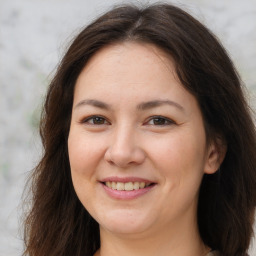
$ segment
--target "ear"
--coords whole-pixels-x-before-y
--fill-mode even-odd
[[[207,154],[207,158],[205,164],[204,172],[207,174],[212,174],[216,172],[219,168],[223,161],[225,157],[227,149],[227,145],[220,139],[216,139],[216,141],[212,141],[209,145]]]

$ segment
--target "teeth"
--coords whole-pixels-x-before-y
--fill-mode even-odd
[[[125,183],[124,186],[124,190],[129,191],[133,190],[133,183],[131,182],[127,182],[129,183]]]
[[[128,182],[124,183],[120,182],[109,181],[105,182],[105,185],[110,188],[115,190],[124,191],[130,191],[135,190],[142,189],[149,186],[150,184],[151,183],[139,182]]]
[[[133,186],[134,190],[138,190],[140,188],[139,184],[141,183],[137,182],[134,182]]]
[[[117,189],[116,186],[116,182],[111,182],[111,185],[112,189]]]
[[[140,188],[140,189],[145,187],[145,182],[140,182],[139,186]]]
[[[116,187],[117,190],[124,190],[125,188],[125,184],[120,182],[117,182]]]

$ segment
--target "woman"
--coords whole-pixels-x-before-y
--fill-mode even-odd
[[[89,255],[101,256],[116,255],[160,255],[191,256],[220,255],[231,256],[246,255],[252,237],[256,194],[256,143],[255,130],[236,70],[224,49],[210,31],[187,13],[172,5],[158,4],[142,9],[132,6],[115,8],[102,16],[87,27],[77,36],[65,55],[49,87],[41,121],[41,136],[45,152],[32,177],[33,204],[25,224],[25,255]]]

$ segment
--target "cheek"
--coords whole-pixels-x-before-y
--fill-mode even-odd
[[[94,184],[97,183],[97,169],[101,159],[102,155],[102,150],[97,143],[93,143],[94,141],[89,137],[82,134],[77,131],[71,131],[68,141],[68,146],[69,158],[71,170],[71,175],[74,188],[79,199],[85,208],[91,208],[91,199],[94,192]]]
[[[88,136],[83,135],[79,135],[78,131],[77,133],[74,132],[69,135],[68,143],[69,159],[72,173],[78,175],[85,175],[87,176],[95,172],[96,168],[96,167],[99,163],[101,159],[103,154],[103,150],[100,143],[98,143]]]
[[[192,133],[183,133],[181,134],[175,134],[175,136],[171,136],[171,135],[167,138],[160,140],[154,141],[150,148],[151,148],[151,155],[158,171],[161,172],[162,176],[165,180],[165,182],[171,186],[186,188],[191,188],[195,186],[198,187],[200,184],[203,173],[205,161],[205,139],[201,136],[197,136],[193,133],[196,136],[191,136]]]

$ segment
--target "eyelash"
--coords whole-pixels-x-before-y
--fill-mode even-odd
[[[153,121],[153,123],[154,124],[150,124],[150,125],[159,126],[166,126],[176,124],[176,122],[168,118],[161,116],[153,116],[151,117],[150,117],[148,121],[145,123],[150,123],[148,122]],[[160,121],[160,124],[156,124],[154,121],[156,121],[156,120]],[[162,123],[163,122],[165,123]]]
[[[153,116],[149,118],[144,124],[147,124],[155,126],[166,126],[176,124],[176,122],[168,118],[161,116]],[[86,123],[90,125],[104,125],[108,124],[109,125],[110,123],[105,117],[97,115],[93,115],[95,116],[86,117],[88,118],[82,120],[81,123]],[[152,121],[153,121],[153,124],[150,124],[148,123]],[[99,123],[95,123],[95,121],[97,122],[101,122]],[[156,122],[161,122],[157,124]]]
[[[96,115],[88,117],[87,118],[82,120],[81,123],[86,123],[90,125],[102,125],[107,124],[104,122],[107,122],[109,125],[109,123],[106,118],[105,118],[101,116]],[[99,119],[105,123],[96,123],[93,122],[97,120],[98,119]],[[91,120],[93,123],[90,123]]]

